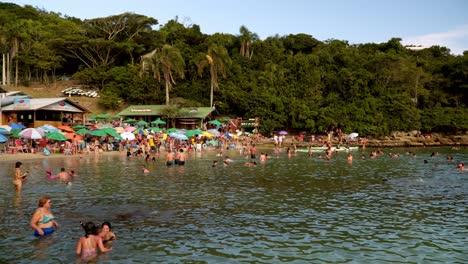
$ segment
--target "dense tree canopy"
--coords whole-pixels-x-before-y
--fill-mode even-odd
[[[468,51],[458,56],[451,55],[448,48],[436,46],[420,50],[411,50],[401,45],[401,39],[395,37],[384,43],[370,43],[351,45],[346,41],[333,39],[320,41],[307,34],[292,34],[284,36],[272,36],[263,40],[244,26],[240,26],[239,35],[217,33],[212,35],[203,34],[198,25],[184,25],[176,18],[157,28],[157,19],[130,13],[86,20],[69,17],[27,6],[23,7],[7,3],[0,3],[0,53],[9,55],[9,70],[10,82],[18,81],[27,84],[33,81],[52,82],[60,76],[72,76],[76,80],[100,90],[101,95],[100,104],[115,110],[125,104],[151,104],[174,103],[182,100],[194,106],[216,105],[217,113],[234,117],[261,117],[261,131],[265,133],[281,129],[290,129],[320,133],[332,126],[341,127],[344,131],[372,135],[385,135],[395,131],[407,131],[412,130],[452,132],[468,130]],[[146,60],[150,74],[146,73],[144,56],[154,51]],[[172,89],[177,75],[177,89]]]

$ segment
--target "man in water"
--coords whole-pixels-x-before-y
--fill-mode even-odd
[[[57,175],[58,178],[62,180],[67,180],[69,177],[69,173],[65,171],[65,168],[61,168],[61,170]]]
[[[166,156],[166,165],[168,166],[172,166],[174,162],[174,157],[172,152],[170,151],[169,150]]]
[[[179,152],[180,152],[179,156],[179,160],[178,165],[182,165],[181,166],[185,165],[186,156],[183,149],[181,148]]]

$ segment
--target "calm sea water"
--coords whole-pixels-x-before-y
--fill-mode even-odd
[[[455,170],[457,161],[468,163],[468,149],[454,150],[447,148],[422,148],[418,149],[383,149],[387,152],[399,152],[403,154],[400,158],[391,158],[386,155],[361,161],[360,152],[354,152],[355,160],[351,165],[346,160],[346,153],[338,153],[330,163],[302,152],[289,158],[284,154],[254,168],[244,166],[245,159],[234,150],[227,153],[234,161],[227,167],[211,168],[216,153],[191,154],[186,166],[166,168],[162,157],[147,166],[152,171],[146,175],[141,173],[142,160],[120,156],[86,156],[82,159],[74,158],[24,161],[23,170],[31,173],[20,196],[14,193],[12,182],[14,162],[2,162],[0,157],[0,263],[68,263],[76,261],[75,250],[77,240],[84,234],[79,221],[110,221],[118,238],[111,252],[99,256],[99,263],[377,263],[468,263],[468,172]],[[29,222],[42,194],[51,195],[53,203],[52,211],[61,227],[54,235],[40,239],[33,237]],[[58,171],[60,167],[75,170],[79,176],[73,179],[73,186],[69,188],[59,181],[46,179],[44,171],[48,168]],[[453,155],[455,162],[446,162],[446,155]],[[404,155],[406,150],[416,153],[416,157]],[[429,157],[436,150],[440,156]]]

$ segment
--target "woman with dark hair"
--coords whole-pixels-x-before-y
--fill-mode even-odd
[[[99,235],[102,239],[104,245],[106,245],[110,242],[116,239],[116,235],[111,231],[112,229],[110,222],[105,221],[105,222],[102,223],[101,228]]]
[[[15,189],[18,191],[21,191],[22,189],[22,183],[25,181],[28,174],[28,172],[22,173],[21,170],[22,163],[19,160],[15,165],[15,176],[14,174],[13,184],[15,185]]]
[[[53,233],[55,229],[59,227],[58,223],[54,219],[54,217],[50,211],[51,205],[52,205],[51,200],[49,196],[43,196],[39,199],[38,208],[35,212],[32,217],[30,224],[31,227],[35,230],[34,233],[35,236],[42,236],[47,235]]]
[[[94,259],[97,255],[97,247],[102,253],[107,252],[111,250],[104,247],[101,237],[97,235],[97,228],[93,222],[86,222],[88,223],[82,224],[82,226],[85,232],[85,236],[81,237],[78,242],[76,250],[76,254],[81,255],[82,260],[87,261]]]

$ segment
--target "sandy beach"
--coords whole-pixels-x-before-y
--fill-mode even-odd
[[[7,153],[1,153],[0,156],[0,163],[6,162],[17,161],[21,161],[39,159],[79,159],[81,155],[66,155],[61,153],[59,154],[52,154],[48,156],[47,156],[42,153],[17,153],[13,154]],[[110,151],[108,152],[103,152],[98,154],[98,156],[107,155],[122,155],[126,154],[124,152],[114,151]],[[88,156],[92,156],[96,155],[93,153],[89,153],[91,154],[84,154],[83,157]]]

